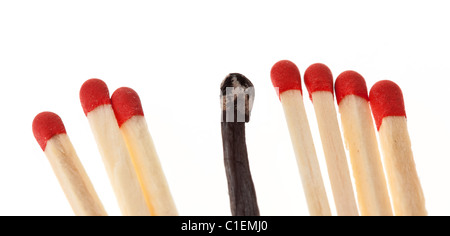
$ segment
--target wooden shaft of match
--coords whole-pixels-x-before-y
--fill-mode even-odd
[[[300,90],[291,90],[281,93],[280,97],[284,111],[286,120],[288,127],[297,162],[308,207],[311,215],[331,215],[331,211],[329,205],[316,153],[311,132],[307,118],[302,96]]]
[[[59,134],[54,136],[48,141],[44,151],[61,186],[74,212],[78,216],[106,216],[107,214],[96,192],[77,155],[74,148],[66,134]]]
[[[354,176],[359,208],[362,215],[370,215],[387,216],[392,215],[392,211],[385,177],[372,118],[370,108],[367,100],[355,95],[348,95],[339,103],[339,108],[344,136],[349,153]]]
[[[424,196],[417,172],[411,147],[411,143],[407,127],[407,119],[403,116],[390,116],[383,118],[379,131],[379,136],[384,158],[384,162],[389,183],[390,191],[392,197],[395,214],[399,216],[422,216],[427,215]]]
[[[176,216],[178,213],[162,168],[151,136],[144,116],[134,116],[124,123],[120,127],[133,161],[148,204],[152,215],[163,216]]]
[[[337,118],[337,114],[332,93],[325,91],[317,91],[312,93],[312,98],[317,120],[328,172],[338,215],[349,216],[355,216],[359,214],[355,198],[346,155]]]
[[[99,106],[87,114],[88,119],[107,172],[118,202],[120,208],[123,215],[128,216],[149,216],[150,212],[146,202],[133,164],[125,142],[117,123],[114,113],[110,104]]]

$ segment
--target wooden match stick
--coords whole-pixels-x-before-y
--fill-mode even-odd
[[[241,74],[237,73],[230,73],[223,81],[220,87],[221,92],[222,118],[221,126],[223,143],[224,161],[228,185],[231,211],[233,216],[259,216],[260,214],[253,182],[249,165],[245,134],[245,123],[249,122],[254,96],[254,87],[250,80]]]
[[[328,173],[338,215],[345,216],[354,216],[359,215],[351,179],[346,155],[337,118],[337,114],[334,101],[333,77],[329,68],[325,64],[317,63],[308,67],[304,76],[304,81],[314,106],[317,121],[327,166]]]
[[[133,164],[124,139],[120,130],[112,108],[109,93],[107,86],[102,80],[96,79],[90,79],[83,84],[80,90],[80,100],[85,114],[88,120],[106,169],[118,202],[120,208],[123,215],[130,216],[149,216],[150,212],[148,207]]]
[[[417,172],[411,147],[411,143],[408,131],[406,115],[402,91],[398,85],[391,81],[383,80],[374,84],[370,91],[369,99],[378,132],[384,159],[385,168],[392,198],[395,215],[402,216],[422,216],[427,215],[424,196]]]
[[[336,99],[338,104],[345,141],[349,152],[355,183],[360,213],[365,216],[369,215],[374,216],[388,216],[392,215],[392,210],[387,188],[386,181],[378,147],[378,144],[368,101],[368,96],[366,84],[364,78],[356,72],[352,71],[345,71],[338,76],[335,82],[335,87]]]
[[[126,143],[137,172],[144,194],[152,215],[161,216],[176,216],[178,213],[162,168],[151,136],[145,119],[140,99],[137,93],[132,88],[123,87],[116,90],[111,96],[112,106],[121,131]]]
[[[41,112],[34,118],[32,126],[33,132],[36,139],[47,157],[56,176],[74,212],[78,216],[106,216],[107,214],[89,178],[84,169],[67,134],[63,123],[61,119],[57,114],[50,112]]]
[[[329,205],[319,165],[303,101],[301,83],[301,78],[300,73],[296,65],[290,61],[283,60],[276,63],[271,70],[271,77],[273,85],[276,89],[283,107],[286,119],[300,174],[310,214],[315,216],[319,215],[326,216],[331,215],[331,211]]]

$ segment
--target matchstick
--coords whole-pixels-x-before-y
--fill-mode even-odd
[[[233,216],[259,216],[260,214],[253,182],[249,165],[248,157],[245,134],[245,123],[249,121],[254,98],[254,85],[244,75],[237,73],[231,73],[222,82],[220,88],[221,92],[222,120],[221,124],[223,147],[225,168],[226,172],[230,201],[231,212]]]
[[[116,90],[111,97],[112,106],[121,131],[126,143],[137,172],[145,197],[150,209],[151,214],[157,216],[176,216],[178,213],[162,168],[151,136],[145,119],[140,99],[137,93],[131,88],[123,87]]]
[[[319,165],[303,101],[300,72],[295,64],[287,60],[283,60],[276,63],[271,70],[271,80],[277,92],[283,107],[291,139],[295,154],[309,211],[311,215],[318,216],[318,215],[325,216],[331,215],[331,211],[329,205]]]
[[[418,175],[416,169],[407,124],[406,114],[402,92],[399,86],[393,82],[388,80],[383,80],[374,84],[370,91],[369,98],[370,104],[379,135],[386,173],[389,185],[395,215],[400,216],[422,216],[427,215],[424,196]]]
[[[90,79],[83,84],[80,90],[80,100],[85,114],[89,122],[108,175],[117,199],[120,208],[123,215],[128,216],[149,216],[150,212],[148,207],[129,153],[124,139],[120,130],[112,108],[107,86],[102,80],[96,79]]]
[[[334,101],[333,77],[329,68],[325,64],[317,63],[308,67],[304,75],[304,81],[314,106],[317,121],[327,166],[328,173],[338,216],[354,216],[359,215],[351,179],[346,155],[337,118],[337,114]]]
[[[338,104],[345,141],[349,152],[355,183],[360,213],[365,216],[388,216],[392,215],[392,210],[379,150],[368,100],[368,96],[366,84],[364,78],[356,72],[352,71],[345,71],[338,76],[335,82],[335,87],[336,99]]]
[[[37,114],[33,121],[32,127],[34,135],[37,141],[47,157],[56,176],[74,212],[78,216],[106,216],[107,214],[88,176],[85,171],[67,134],[63,123],[61,119],[57,114],[50,112],[44,112]]]

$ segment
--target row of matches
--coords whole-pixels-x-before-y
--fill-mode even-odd
[[[337,215],[347,216],[366,215],[426,215],[424,197],[415,166],[406,121],[406,116],[401,88],[393,82],[385,80],[377,82],[368,93],[364,78],[355,71],[345,71],[337,77],[335,83],[331,71],[326,65],[318,63],[310,66],[305,72],[304,81],[314,106]],[[107,85],[100,79],[89,79],[80,88],[80,101],[94,136],[121,211],[123,215],[158,216],[170,215],[175,217],[178,213],[147,125],[139,96],[133,89],[125,87],[119,88],[110,97]],[[221,123],[224,161],[230,199],[231,215],[236,216],[260,216],[255,189],[250,171],[245,136],[245,123],[249,121],[255,95],[254,87],[250,80],[241,74],[232,72],[223,80],[220,87],[221,93],[222,115]],[[282,60],[273,65],[270,75],[284,111],[310,215],[329,216],[331,212],[303,101],[300,71],[292,61]],[[53,112],[41,112],[33,119],[33,134],[49,160],[75,215],[107,215],[105,210],[69,139],[61,118]],[[343,141],[347,147],[354,180],[355,192],[353,185]],[[384,160],[382,162],[375,131],[374,120],[378,131]],[[338,103],[344,142],[342,138],[334,100]]]
[[[365,80],[360,74],[354,71],[344,71],[334,80],[331,70],[325,64],[317,63],[308,67],[304,75],[304,82],[314,107],[328,174],[337,214],[341,216],[423,216],[427,214],[423,192],[416,169],[407,126],[406,115],[402,91],[397,84],[389,80],[377,81],[368,92]],[[252,83],[245,76],[235,73],[228,76],[221,84],[222,120],[222,134],[224,156],[232,215],[259,215],[256,193],[250,171],[245,140],[245,122],[249,121],[255,93]],[[304,104],[300,73],[298,68],[292,61],[282,60],[273,65],[270,73],[271,79],[283,108],[299,171],[310,215],[319,216],[330,216],[331,212]],[[345,148],[347,148],[353,176],[353,185]],[[340,127],[334,101],[339,109],[341,123]],[[379,139],[383,157],[382,161],[378,143]],[[375,129],[374,122],[378,133],[378,139]]]
[[[164,174],[151,136],[147,125],[139,96],[133,89],[126,87],[119,88],[110,96],[108,88],[104,81],[97,79],[90,79],[83,84],[80,90],[80,101],[94,136],[121,212],[125,216],[149,216],[153,215],[170,216],[179,215]],[[35,137],[48,159],[74,212],[78,216],[106,216],[107,214],[92,184],[69,139],[62,121],[58,115],[52,112],[41,112],[34,118],[32,128]]]

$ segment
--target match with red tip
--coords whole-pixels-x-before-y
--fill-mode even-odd
[[[360,214],[366,216],[384,216],[393,215],[391,203],[380,154],[372,116],[369,104],[369,98],[365,79],[358,73],[354,71],[345,71],[338,76],[335,82],[335,92],[341,118],[343,133],[352,165],[355,185],[358,198],[359,208]]]
[[[345,151],[337,118],[334,99],[333,76],[331,70],[324,64],[320,63],[316,63],[309,66],[306,70],[304,76],[305,85],[309,93],[310,99],[313,103],[325,158],[329,177],[337,212],[338,215],[347,216],[354,216],[359,215],[355,197]]]
[[[106,216],[107,214],[96,192],[79,159],[73,146],[70,141],[61,118],[56,114],[52,112],[41,112],[34,118],[32,126],[33,132],[35,137],[45,154],[63,190],[72,209],[77,216]]]
[[[133,161],[140,184],[150,211],[151,215],[164,216],[173,216],[178,215],[178,213],[166,179],[155,147],[146,122],[140,98],[136,91],[128,87],[121,87],[114,91],[111,97],[112,108],[122,136],[126,143],[130,156]]]
[[[367,88],[365,80],[360,74],[354,71],[345,71],[340,74],[337,78],[335,82],[335,89],[336,99],[339,106],[341,101],[345,96],[350,95],[355,95],[360,97],[368,101],[369,101]]]
[[[402,216],[424,216],[428,214],[426,209],[424,196],[419,177],[417,172],[407,126],[406,115],[402,91],[399,86],[394,82],[387,80],[381,80],[374,84],[371,89],[369,95],[369,102],[377,128],[384,158],[384,164],[391,195],[395,215]]]
[[[97,107],[102,105],[111,104],[111,102],[108,88],[105,82],[99,79],[90,79],[84,82],[80,90],[80,100],[83,110],[86,115]]]
[[[33,132],[36,139],[43,151],[45,151],[46,146],[48,141],[54,136],[60,134],[65,134],[66,132],[64,125],[61,119],[57,114],[50,112],[40,112],[34,119],[32,125]]]
[[[400,87],[395,83],[391,81],[387,80],[383,80],[378,82],[373,85],[370,91],[369,98],[370,104],[377,128],[378,131],[382,123],[383,118],[390,116],[401,116],[406,117],[406,113],[404,104],[403,95]]]
[[[288,60],[281,60],[273,65],[271,72],[271,78],[274,88],[278,88],[277,95],[280,96],[284,92],[290,90],[299,90],[302,94],[301,77],[298,67],[292,62]]]
[[[315,63],[308,67],[305,72],[304,77],[304,81],[307,89],[309,93],[310,98],[312,101],[312,93],[316,92],[317,91],[327,91],[332,93],[333,95],[333,76],[331,70],[325,65],[321,63]]]
[[[124,122],[135,116],[144,116],[144,115],[140,99],[137,93],[133,89],[126,87],[121,87],[115,91],[111,97],[111,101],[113,106],[114,111],[119,127],[121,127]]]

